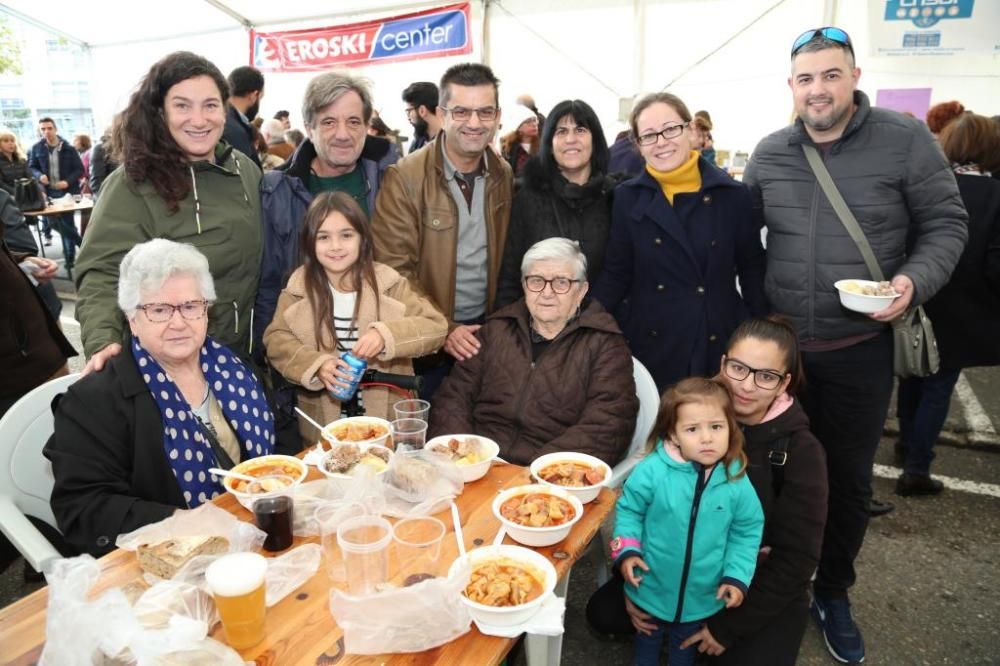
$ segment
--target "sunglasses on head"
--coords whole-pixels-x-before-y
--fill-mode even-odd
[[[793,57],[801,48],[818,37],[822,37],[845,46],[850,50],[852,57],[854,56],[853,46],[849,36],[844,30],[833,26],[823,27],[824,28],[811,29],[804,32],[794,41],[791,52]]]

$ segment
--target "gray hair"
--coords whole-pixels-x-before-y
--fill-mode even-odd
[[[264,121],[261,128],[261,132],[269,145],[274,145],[284,143],[284,126],[280,120],[272,118]]]
[[[206,257],[193,246],[161,238],[157,238],[134,246],[125,256],[120,264],[118,290],[118,305],[129,320],[134,317],[143,295],[158,292],[169,277],[179,275],[187,275],[195,278],[199,284],[202,298],[212,302],[217,298],[214,283]]]
[[[345,94],[352,91],[360,96],[363,106],[363,119],[366,125],[370,122],[373,112],[372,99],[367,80],[347,74],[334,72],[327,72],[314,77],[308,84],[303,101],[302,114],[306,127],[313,128],[316,114],[321,110],[332,104]]]
[[[531,246],[524,255],[521,265],[521,274],[522,278],[529,274],[529,271],[534,264],[540,261],[552,261],[569,263],[575,267],[575,279],[585,281],[587,277],[587,259],[581,250],[578,242],[562,237],[552,237],[538,242]]]

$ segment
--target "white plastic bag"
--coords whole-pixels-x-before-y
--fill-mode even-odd
[[[152,545],[180,537],[208,537],[217,536],[227,538],[230,544],[229,552],[239,552],[258,551],[262,546],[267,535],[251,523],[241,521],[232,514],[211,503],[206,503],[192,510],[178,510],[171,516],[161,521],[146,525],[132,532],[119,535],[116,541],[118,548],[133,551],[142,545]]]
[[[432,515],[445,509],[454,498],[461,494],[464,484],[460,469],[449,461],[429,451],[422,450],[414,452],[394,455],[383,478],[386,501],[385,514],[399,517]]]
[[[322,550],[319,544],[312,543],[302,545],[291,550],[278,557],[269,560],[266,578],[266,607],[272,607],[312,577],[318,571],[322,555]]]
[[[364,597],[353,597],[333,589],[330,598],[330,612],[343,631],[345,649],[348,654],[362,655],[416,652],[427,650],[451,641],[466,633],[470,627],[471,619],[467,607],[461,602],[460,595],[471,573],[467,566],[449,578],[435,578],[426,580],[409,587],[390,590]]]

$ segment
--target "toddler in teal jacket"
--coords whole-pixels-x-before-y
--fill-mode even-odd
[[[740,605],[753,577],[764,524],[760,502],[745,472],[747,462],[730,397],[724,385],[712,379],[689,378],[665,392],[649,445],[649,453],[627,479],[618,505],[611,552],[626,581],[625,593],[632,602],[653,616],[659,629],[650,635],[636,634],[635,664],[658,664],[663,637],[669,633],[671,666],[694,664],[695,648],[680,649],[681,643],[700,629],[701,621],[722,609]]]

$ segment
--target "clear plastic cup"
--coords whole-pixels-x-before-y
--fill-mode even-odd
[[[409,399],[398,401],[394,405],[394,411],[397,419],[418,419],[429,423],[429,413],[431,405],[428,401],[419,399]]]
[[[233,648],[244,649],[257,644],[264,638],[265,608],[265,580],[268,560],[256,553],[243,552],[223,555],[211,563],[205,571],[206,583],[211,591],[221,618],[227,641]]]
[[[413,517],[400,520],[393,526],[393,536],[400,577],[403,586],[408,586],[429,578],[438,577],[438,565],[442,540],[446,532],[445,524],[441,520],[431,517]]]
[[[408,418],[394,420],[391,424],[393,443],[395,450],[401,452],[414,451],[423,449],[426,440],[427,422],[420,419]]]
[[[316,508],[314,516],[321,538],[325,569],[332,582],[337,585],[344,585],[347,581],[344,560],[337,538],[337,529],[341,523],[350,518],[366,515],[366,511],[360,503],[338,500],[325,503]]]
[[[337,541],[343,557],[349,593],[355,596],[366,596],[376,593],[388,580],[389,546],[393,536],[393,529],[391,523],[382,517],[366,515],[353,517],[341,522],[337,529]]]

